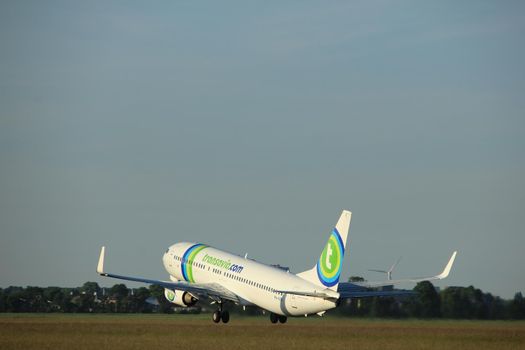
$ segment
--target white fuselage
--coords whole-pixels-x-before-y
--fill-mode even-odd
[[[238,296],[241,304],[246,305],[253,304],[276,314],[294,316],[319,313],[336,307],[336,300],[277,292],[280,291],[303,291],[322,290],[323,288],[284,270],[270,266],[207,246],[194,243],[184,242],[172,245],[163,256],[163,263],[172,279],[192,283],[215,283],[229,290]]]

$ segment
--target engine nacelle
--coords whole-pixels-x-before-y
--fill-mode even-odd
[[[179,290],[173,290],[165,288],[164,290],[164,294],[166,298],[169,302],[182,307],[190,307],[195,305],[198,300],[198,299],[188,292]]]

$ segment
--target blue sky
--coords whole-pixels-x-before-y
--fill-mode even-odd
[[[0,3],[0,288],[11,285],[74,286],[91,279],[108,286],[115,282],[98,278],[94,272],[99,246],[108,245],[107,265],[113,271],[166,279],[160,259],[165,247],[177,241],[200,241],[270,263],[284,264],[297,273],[313,266],[342,208],[354,211],[349,254],[345,259],[343,276],[361,275],[370,280],[380,278],[366,269],[387,267],[403,255],[394,277],[417,276],[439,272],[453,249],[460,252],[451,277],[438,285],[471,285],[504,297],[525,291],[522,212],[525,207],[525,120],[525,46],[525,7],[522,2],[461,1],[366,1],[202,2],[172,1],[143,2],[7,1]]]

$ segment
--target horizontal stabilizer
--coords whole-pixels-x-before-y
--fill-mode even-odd
[[[296,291],[276,290],[277,293],[289,294],[296,295],[314,297],[322,298],[327,299],[338,299],[340,296],[340,294],[334,291],[329,289],[326,289],[322,291]]]

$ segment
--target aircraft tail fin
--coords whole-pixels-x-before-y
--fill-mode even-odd
[[[347,244],[347,239],[350,226],[352,212],[345,210],[344,209],[335,227],[332,231],[326,244],[320,256],[316,265],[311,269],[298,274],[296,275],[310,282],[336,291],[342,267]]]

